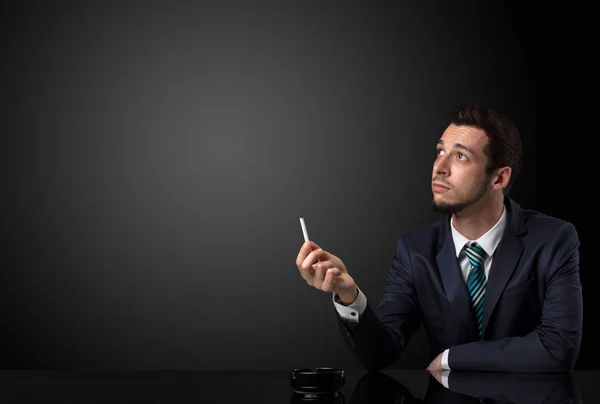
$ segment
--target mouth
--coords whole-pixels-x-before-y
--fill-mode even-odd
[[[444,185],[437,183],[432,183],[432,187],[433,191],[442,192],[449,190],[450,190],[450,188]]]

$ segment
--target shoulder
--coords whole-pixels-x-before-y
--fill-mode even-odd
[[[570,239],[574,242],[578,242],[578,235],[575,226],[569,221],[556,217],[531,209],[523,209],[523,220],[528,236],[544,240],[553,241],[551,240],[562,241]]]
[[[577,265],[579,258],[579,249],[580,243],[578,233],[574,225],[569,221],[533,210],[523,210],[523,218],[526,230],[523,240],[526,250],[528,250],[538,258],[541,267],[548,268],[561,267],[570,263]]]
[[[405,248],[408,252],[426,255],[436,252],[441,241],[439,237],[443,237],[444,220],[449,220],[446,218],[442,218],[429,225],[420,227],[405,233],[400,236],[398,240],[398,248]]]

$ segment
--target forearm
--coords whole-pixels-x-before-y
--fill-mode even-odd
[[[361,365],[366,369],[370,371],[376,371],[384,368],[393,363],[404,350],[404,344],[394,339],[387,326],[381,322],[368,303],[367,306],[358,323],[351,323],[339,317],[340,327],[345,340],[348,346]]]
[[[404,239],[400,238],[397,245],[397,250],[391,265],[385,284],[383,297],[375,309],[368,302],[360,315],[357,322],[343,321],[338,312],[339,322],[349,347],[362,366],[368,370],[379,370],[391,364],[402,354],[412,335],[420,326],[421,320],[416,299],[413,281],[412,266]],[[356,301],[361,300],[360,291]]]
[[[448,363],[451,370],[459,370],[521,372],[568,372],[573,370],[579,353],[582,336],[581,325],[582,308],[580,304],[570,306],[571,312],[568,319],[564,319],[560,327],[554,323],[544,322],[533,331],[524,336],[511,337],[490,341],[477,341],[451,347],[448,354]]]
[[[451,347],[448,356],[450,369],[457,370],[515,372],[564,372],[572,370],[574,362],[572,355],[564,358],[553,357],[542,345],[536,332],[523,337],[512,337],[494,341],[478,341]]]

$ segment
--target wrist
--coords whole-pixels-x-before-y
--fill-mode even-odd
[[[340,303],[347,306],[351,304],[355,301],[358,296],[358,288],[356,287],[352,290],[354,291],[346,292],[338,292],[338,296]]]

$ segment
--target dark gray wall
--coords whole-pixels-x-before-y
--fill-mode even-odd
[[[326,365],[358,367],[339,335],[330,295],[310,287],[300,278],[294,262],[303,240],[297,216],[305,217],[311,239],[342,259],[370,301],[379,300],[399,235],[439,218],[431,211],[430,171],[435,155],[435,142],[447,125],[449,111],[459,101],[487,104],[513,116],[522,130],[526,155],[525,167],[512,196],[525,207],[541,206],[538,174],[539,107],[545,99],[534,12],[508,3],[481,6],[479,1],[387,3],[298,2],[294,5],[220,2],[194,4],[99,2],[45,3],[3,11],[3,113],[7,179],[3,213],[6,233],[2,290],[4,367],[285,368]],[[423,332],[418,333],[396,367],[421,368],[427,365],[428,346]]]

